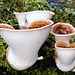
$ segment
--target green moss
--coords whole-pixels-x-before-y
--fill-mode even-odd
[[[75,0],[59,0],[58,4],[59,3],[62,4],[66,7],[69,8],[73,9],[71,8],[75,9]]]
[[[56,23],[58,22],[62,22],[69,23],[73,25],[75,28],[75,9],[64,8],[62,9],[58,8],[54,8],[50,7],[48,3],[46,2],[42,2],[44,1],[40,0],[40,2],[32,0],[33,1],[25,0],[9,0],[9,2],[6,0],[0,0],[0,23],[5,23],[9,24],[13,26],[17,29],[19,29],[19,26],[16,18],[13,14],[14,11],[23,12],[38,10],[50,10],[54,12],[55,12],[56,15],[54,16],[52,20]],[[17,75],[74,75],[74,73],[70,72],[62,72],[56,67],[55,62],[53,58],[54,52],[54,48],[55,40],[53,35],[51,33],[48,37],[49,40],[46,41],[41,48],[39,52],[39,57],[40,55],[44,56],[44,59],[40,61],[37,61],[33,66],[26,70],[22,71],[17,71],[11,68],[8,64],[6,58],[6,49],[8,46],[8,44],[3,40],[1,36],[0,37],[0,75],[4,74],[5,75],[9,74],[10,75],[14,75],[12,74]],[[74,43],[75,41],[75,34],[71,39],[70,43]]]

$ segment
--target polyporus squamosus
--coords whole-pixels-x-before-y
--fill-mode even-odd
[[[52,30],[53,30],[54,33],[59,34],[64,34],[62,35],[66,34],[70,34],[74,32],[75,32],[75,31],[71,26],[67,25],[65,24],[67,23],[57,23],[59,24],[55,24],[55,25]]]
[[[51,11],[44,11],[38,10],[38,11],[24,12],[23,13],[15,12],[14,13],[18,21],[19,25],[21,29],[23,29],[27,28],[25,29],[29,28],[30,24],[35,21],[38,20],[43,19],[47,19],[48,20],[52,19],[53,15],[55,15],[55,13]]]
[[[51,34],[53,34],[55,36],[56,42],[64,42],[68,44],[69,44],[70,38],[73,37],[71,36],[75,34],[75,29],[71,24],[65,23],[57,23],[53,25],[51,30]]]
[[[32,66],[37,60],[41,60],[42,58],[43,57],[38,58],[38,52],[41,47],[45,41],[49,34],[51,29],[51,27],[53,23],[53,21],[49,20],[47,21],[52,22],[50,24],[40,28],[30,29],[19,30],[15,30],[7,29],[3,27],[4,28],[0,28],[0,33],[3,39],[8,43],[9,47],[7,49],[6,53],[6,57],[8,62],[11,67],[17,70],[23,70],[28,68]],[[6,26],[9,28],[10,28],[8,25]],[[12,26],[11,28],[13,29]]]
[[[70,71],[74,69],[75,65],[75,43],[70,45],[68,45],[62,42],[59,42],[55,44],[55,54],[54,58],[56,63],[56,66],[62,71]]]

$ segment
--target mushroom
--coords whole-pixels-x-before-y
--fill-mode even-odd
[[[50,11],[32,11],[30,12],[25,12],[21,13],[15,12],[14,13],[18,21],[19,25],[21,29],[28,29],[29,28],[31,23],[37,20],[44,19],[50,20],[53,16],[54,14],[55,16],[55,13]]]
[[[31,29],[19,30],[13,30],[4,28],[0,28],[0,33],[3,39],[8,43],[9,47],[7,48],[6,55],[7,60],[9,64],[13,69],[18,70],[22,70],[26,69],[30,67],[38,60],[42,60],[43,59],[42,55],[41,57],[38,57],[38,52],[41,47],[45,41],[49,34],[51,29],[51,27],[53,23],[54,22],[50,20],[46,20],[44,21],[49,21],[50,23],[51,24],[38,28]]]
[[[71,24],[65,23],[56,23],[56,24],[52,26],[51,33],[52,34],[55,36],[56,42],[64,42],[68,44],[69,44],[69,41],[73,34],[74,36],[75,32],[75,29]]]
[[[55,58],[56,66],[62,71],[72,71],[70,70],[74,69],[75,65],[75,43],[70,45],[68,45],[62,42],[59,42],[55,44],[55,50],[56,52],[54,58]]]

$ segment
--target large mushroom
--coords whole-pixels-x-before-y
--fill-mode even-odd
[[[4,40],[8,43],[9,47],[7,49],[6,53],[6,57],[8,62],[11,67],[17,70],[22,70],[26,69],[30,67],[38,60],[44,59],[42,57],[38,58],[38,52],[40,48],[43,44],[48,36],[50,32],[52,24],[53,24],[53,21],[49,20],[41,20],[45,22],[51,22],[46,25],[42,27],[38,28],[28,29],[20,30],[16,30],[8,29],[3,27],[3,29],[1,26],[0,31],[0,33]],[[5,24],[6,28],[7,27],[9,26]]]

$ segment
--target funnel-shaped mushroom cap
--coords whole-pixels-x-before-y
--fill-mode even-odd
[[[29,12],[26,12],[22,13],[14,12],[15,15],[18,21],[20,28],[28,28],[32,22],[37,21],[35,20],[45,19],[50,20],[53,16],[54,14],[55,16],[55,13],[50,11],[33,11]]]
[[[70,45],[66,45],[68,44],[61,42],[59,42],[55,44],[55,56],[54,56],[56,63],[57,67],[62,71],[72,71],[70,70],[74,69],[75,65],[75,43]]]
[[[51,27],[53,23],[54,22],[50,20],[46,21],[48,20],[44,20],[47,22],[50,21],[48,22],[52,22],[51,23],[45,26],[38,28],[29,29],[17,30],[12,30],[4,28],[0,28],[0,33],[3,39],[8,43],[9,47],[7,50],[6,55],[8,62],[12,68],[16,69],[17,70],[22,70],[26,69],[30,67],[37,61],[38,57],[38,52],[41,47],[45,41],[49,34],[51,29]],[[40,58],[39,59],[39,60],[43,58],[42,57]]]
[[[52,19],[52,17],[56,14],[54,12],[50,11],[30,11],[32,12],[28,12],[26,16],[27,21],[29,24],[33,22],[34,21],[42,19],[47,19],[48,20]]]
[[[67,23],[58,23],[54,25],[53,24],[51,31],[52,34],[54,35],[58,34],[56,35],[65,35],[75,33],[75,28],[71,25]]]
[[[75,34],[75,28],[71,25],[67,23],[58,23],[54,25],[53,24],[51,31],[52,34],[55,35],[56,42],[64,42],[68,44],[69,44],[70,38],[73,37],[71,36]]]

